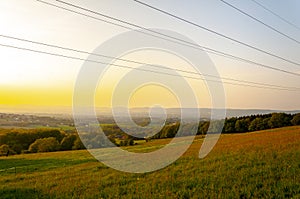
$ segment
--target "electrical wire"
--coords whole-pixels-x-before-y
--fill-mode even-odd
[[[276,58],[290,63],[295,65],[300,66],[300,63],[296,62],[272,53],[247,43],[241,41],[233,38],[224,34],[218,32],[200,25],[178,16],[163,10],[138,0],[132,0],[140,4],[157,11],[161,13],[165,14],[179,20],[189,24],[206,31],[214,34],[232,41],[237,43],[239,44],[255,50],[268,55]],[[59,0],[57,0],[55,1],[61,2],[63,2]]]
[[[203,78],[199,77],[194,77],[182,75],[176,75],[164,72],[159,71],[149,70],[133,67],[124,65],[102,62],[94,60],[87,59],[71,56],[61,54],[57,53],[53,53],[44,51],[31,49],[12,45],[2,44],[0,42],[0,46],[4,47],[17,49],[19,50],[28,51],[36,53],[49,55],[59,57],[76,60],[83,61],[100,64],[105,65],[109,65],[122,68],[137,70],[146,72],[150,72],[160,74],[187,78],[197,80],[202,80],[219,83],[234,85],[241,86],[266,89],[278,90],[295,91],[299,92],[300,90],[298,90],[299,88],[289,88],[288,87],[284,88],[278,88],[263,86],[258,86],[246,84],[238,83],[226,82],[208,79]]]
[[[255,17],[251,15],[237,7],[232,4],[231,4],[224,0],[219,0],[223,3],[234,9],[240,13],[248,17],[261,24],[275,32],[287,38],[292,41],[296,42],[296,43],[300,44],[300,42],[296,39],[295,39],[292,37],[286,34],[271,26]]]
[[[250,0],[259,6],[273,15],[286,23],[295,28],[299,30],[300,31],[299,25],[298,27],[296,24],[295,24],[286,19],[273,11],[257,1],[253,0]]]
[[[235,60],[254,65],[281,72],[292,75],[300,76],[300,74],[282,69],[280,68],[274,67],[243,58],[233,55],[226,53],[210,48],[193,43],[174,37],[165,34],[152,30],[146,28],[132,23],[105,15],[102,14],[94,11],[71,4],[71,6],[91,13],[123,23],[133,26],[136,28],[139,28],[165,37],[162,37],[131,28],[127,26],[122,25],[109,21],[102,19],[89,15],[66,8],[41,0],[37,0],[37,1],[47,5],[51,6],[67,11],[100,21],[113,25],[117,26],[138,32],[147,35],[168,41],[179,44],[185,46],[193,48],[213,54],[227,58]],[[170,39],[166,39],[168,38],[172,38]]]
[[[74,52],[79,53],[91,55],[101,57],[108,58],[135,64],[146,65],[161,69],[167,69],[169,70],[171,68],[164,66],[160,66],[149,63],[125,59],[111,56],[97,53],[91,53],[87,51],[72,48],[55,45],[43,42],[40,42],[11,36],[7,35],[1,35],[0,33],[0,37],[7,38],[5,39],[10,39],[24,42],[29,43],[55,48]],[[225,77],[221,77],[209,74],[201,74],[197,72],[190,71],[178,69],[173,69],[178,72],[182,72],[190,74],[203,76],[217,78],[223,80],[228,80],[243,83],[260,85],[273,87],[287,89],[300,89],[300,88],[294,87],[288,87],[271,84],[264,83],[260,82],[256,82],[231,78]]]

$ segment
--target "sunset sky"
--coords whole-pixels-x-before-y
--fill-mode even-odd
[[[74,60],[15,49],[0,46],[0,107],[18,107],[27,106],[34,107],[49,106],[53,107],[72,106],[73,90],[77,75],[84,61]],[[92,52],[95,48],[105,41],[127,30],[122,28],[52,7],[34,0],[1,0],[0,5],[0,34]],[[155,0],[145,2],[203,26],[290,60],[300,63],[300,44],[290,40],[278,34],[255,21],[231,8],[218,0],[195,0],[191,1],[167,0],[163,1]],[[75,0],[66,1],[98,12],[149,28],[157,28],[175,31],[189,38],[199,44],[254,61],[300,74],[300,66],[283,61],[225,39],[155,11],[129,0],[87,0],[83,1]],[[287,91],[255,88],[224,84],[227,108],[293,110],[300,110],[300,88],[296,91]],[[256,0],[298,27],[291,26],[260,7],[251,0],[240,1],[236,0],[227,0],[232,4],[295,39],[300,41],[300,12],[300,0]],[[290,87],[300,87],[300,76],[287,74],[219,56],[208,54],[221,76],[230,78]],[[166,107],[175,107],[179,106],[175,96],[169,91],[160,87],[148,86],[138,90],[130,100],[130,107],[141,107],[153,104],[161,104]],[[129,69],[112,68],[103,79],[103,86],[96,96],[96,106],[110,107],[112,88]],[[171,64],[177,67],[188,67],[182,60],[156,52],[144,51],[122,57],[125,58],[145,62],[152,62],[156,64]],[[10,45],[78,57],[84,59],[88,58],[87,54],[75,53],[0,37],[0,44]],[[189,80],[199,100],[199,107],[210,107],[210,102],[204,81]],[[44,0],[58,5],[65,6],[52,0]]]

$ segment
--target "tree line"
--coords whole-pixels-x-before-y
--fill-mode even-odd
[[[134,145],[135,144],[134,140],[144,139],[147,141],[150,139],[173,138],[177,134],[181,124],[177,121],[177,122],[168,123],[156,134],[151,137],[137,138],[125,133],[115,124],[106,124],[101,126],[108,139],[104,139],[96,131],[87,133],[79,137],[77,133],[69,133],[56,129],[0,129],[0,155],[43,152],[61,151],[68,150],[76,150],[88,148],[95,148],[111,146],[111,143],[120,146]],[[276,128],[295,125],[300,125],[300,114],[273,113],[271,114],[255,115],[239,117],[226,118],[224,122],[222,133],[241,133]],[[197,135],[204,135],[207,133],[210,123],[209,121],[200,121],[197,130]],[[190,124],[185,124],[186,129],[192,128],[196,125]],[[186,136],[190,135],[190,132],[183,131],[181,136]]]
[[[239,133],[256,131],[270,129],[283,127],[296,125],[300,125],[300,113],[296,114],[278,113],[273,113],[271,114],[255,115],[240,117],[233,117],[225,120],[223,131],[223,133]]]
[[[55,129],[1,129],[0,134],[0,155],[18,154],[25,153],[48,152],[56,151],[61,150],[71,150],[84,149],[84,146],[81,141],[78,135],[74,133],[66,133],[62,131]]]
[[[278,113],[273,113],[271,114],[252,115],[250,116],[236,117],[226,118],[224,122],[224,126],[222,132],[223,133],[242,133],[263,130],[277,128],[296,125],[300,125],[300,113],[296,114]],[[179,128],[180,124],[181,123],[177,122],[176,123],[165,125],[161,131],[155,135],[149,138],[150,139],[171,138],[175,136]],[[208,131],[210,125],[210,121],[200,121],[198,127],[197,135],[205,135]],[[185,134],[188,135],[188,132]]]
[[[67,133],[64,131],[56,129],[0,129],[0,156],[6,155],[10,155],[26,153],[49,152],[59,151],[74,150],[99,148],[112,146],[112,144],[119,146],[124,146],[133,145],[134,143],[133,137],[128,135],[124,133],[118,128],[108,128],[107,126],[111,127],[111,125],[107,125],[104,129],[106,130],[108,139],[104,139],[97,131],[91,131],[85,134],[81,135],[81,137],[76,133]],[[117,144],[116,139],[118,136],[120,140]]]

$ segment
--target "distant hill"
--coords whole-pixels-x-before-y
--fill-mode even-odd
[[[265,114],[277,112],[281,112],[291,114],[300,113],[300,110],[294,110],[290,111],[278,110],[258,109],[227,109],[226,112],[226,117],[230,118],[231,117],[237,117],[255,115],[261,114]],[[192,116],[194,114],[198,111],[200,114],[202,119],[203,118],[208,118],[210,117],[211,109],[205,108],[198,108],[200,109],[194,108],[184,108],[187,114]],[[132,109],[131,110],[131,114],[134,115],[147,115],[149,111],[149,108],[134,108]],[[177,117],[180,116],[181,109],[179,108],[170,108],[166,110],[166,111],[169,116]],[[103,112],[99,109],[97,113],[100,115],[105,112]]]
[[[20,106],[8,106],[0,105],[0,113],[5,113],[30,115],[39,116],[46,116],[70,120],[72,120],[72,107],[66,107],[68,106],[60,107],[50,107]],[[290,113],[288,114],[300,113],[300,110],[283,110],[261,109],[226,109],[226,117],[237,117],[253,115],[270,113],[279,112]],[[207,108],[184,108],[184,109],[188,115],[192,116],[198,111],[202,118],[209,118],[211,109]],[[149,108],[143,107],[145,108],[130,108],[130,112],[133,117],[149,117]],[[112,112],[111,108],[96,108],[96,112],[98,116],[110,117],[112,116]],[[179,117],[181,112],[181,108],[169,108],[165,110],[169,117]],[[120,107],[115,110],[124,110],[124,108]],[[157,114],[154,110],[155,115],[159,115],[159,111]]]

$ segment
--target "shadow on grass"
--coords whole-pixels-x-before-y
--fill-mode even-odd
[[[97,160],[93,159],[77,159],[79,160],[73,159],[56,159],[52,158],[44,159],[27,159],[22,158],[18,159],[0,159],[0,176],[2,175],[16,173],[25,173],[29,172],[42,171],[59,168],[90,162],[94,162]]]
[[[11,188],[8,188],[0,190],[0,193],[1,199],[35,199],[42,198],[46,199],[51,198],[49,195],[45,195],[43,194],[39,191],[34,189],[28,188],[16,188],[18,189]]]

